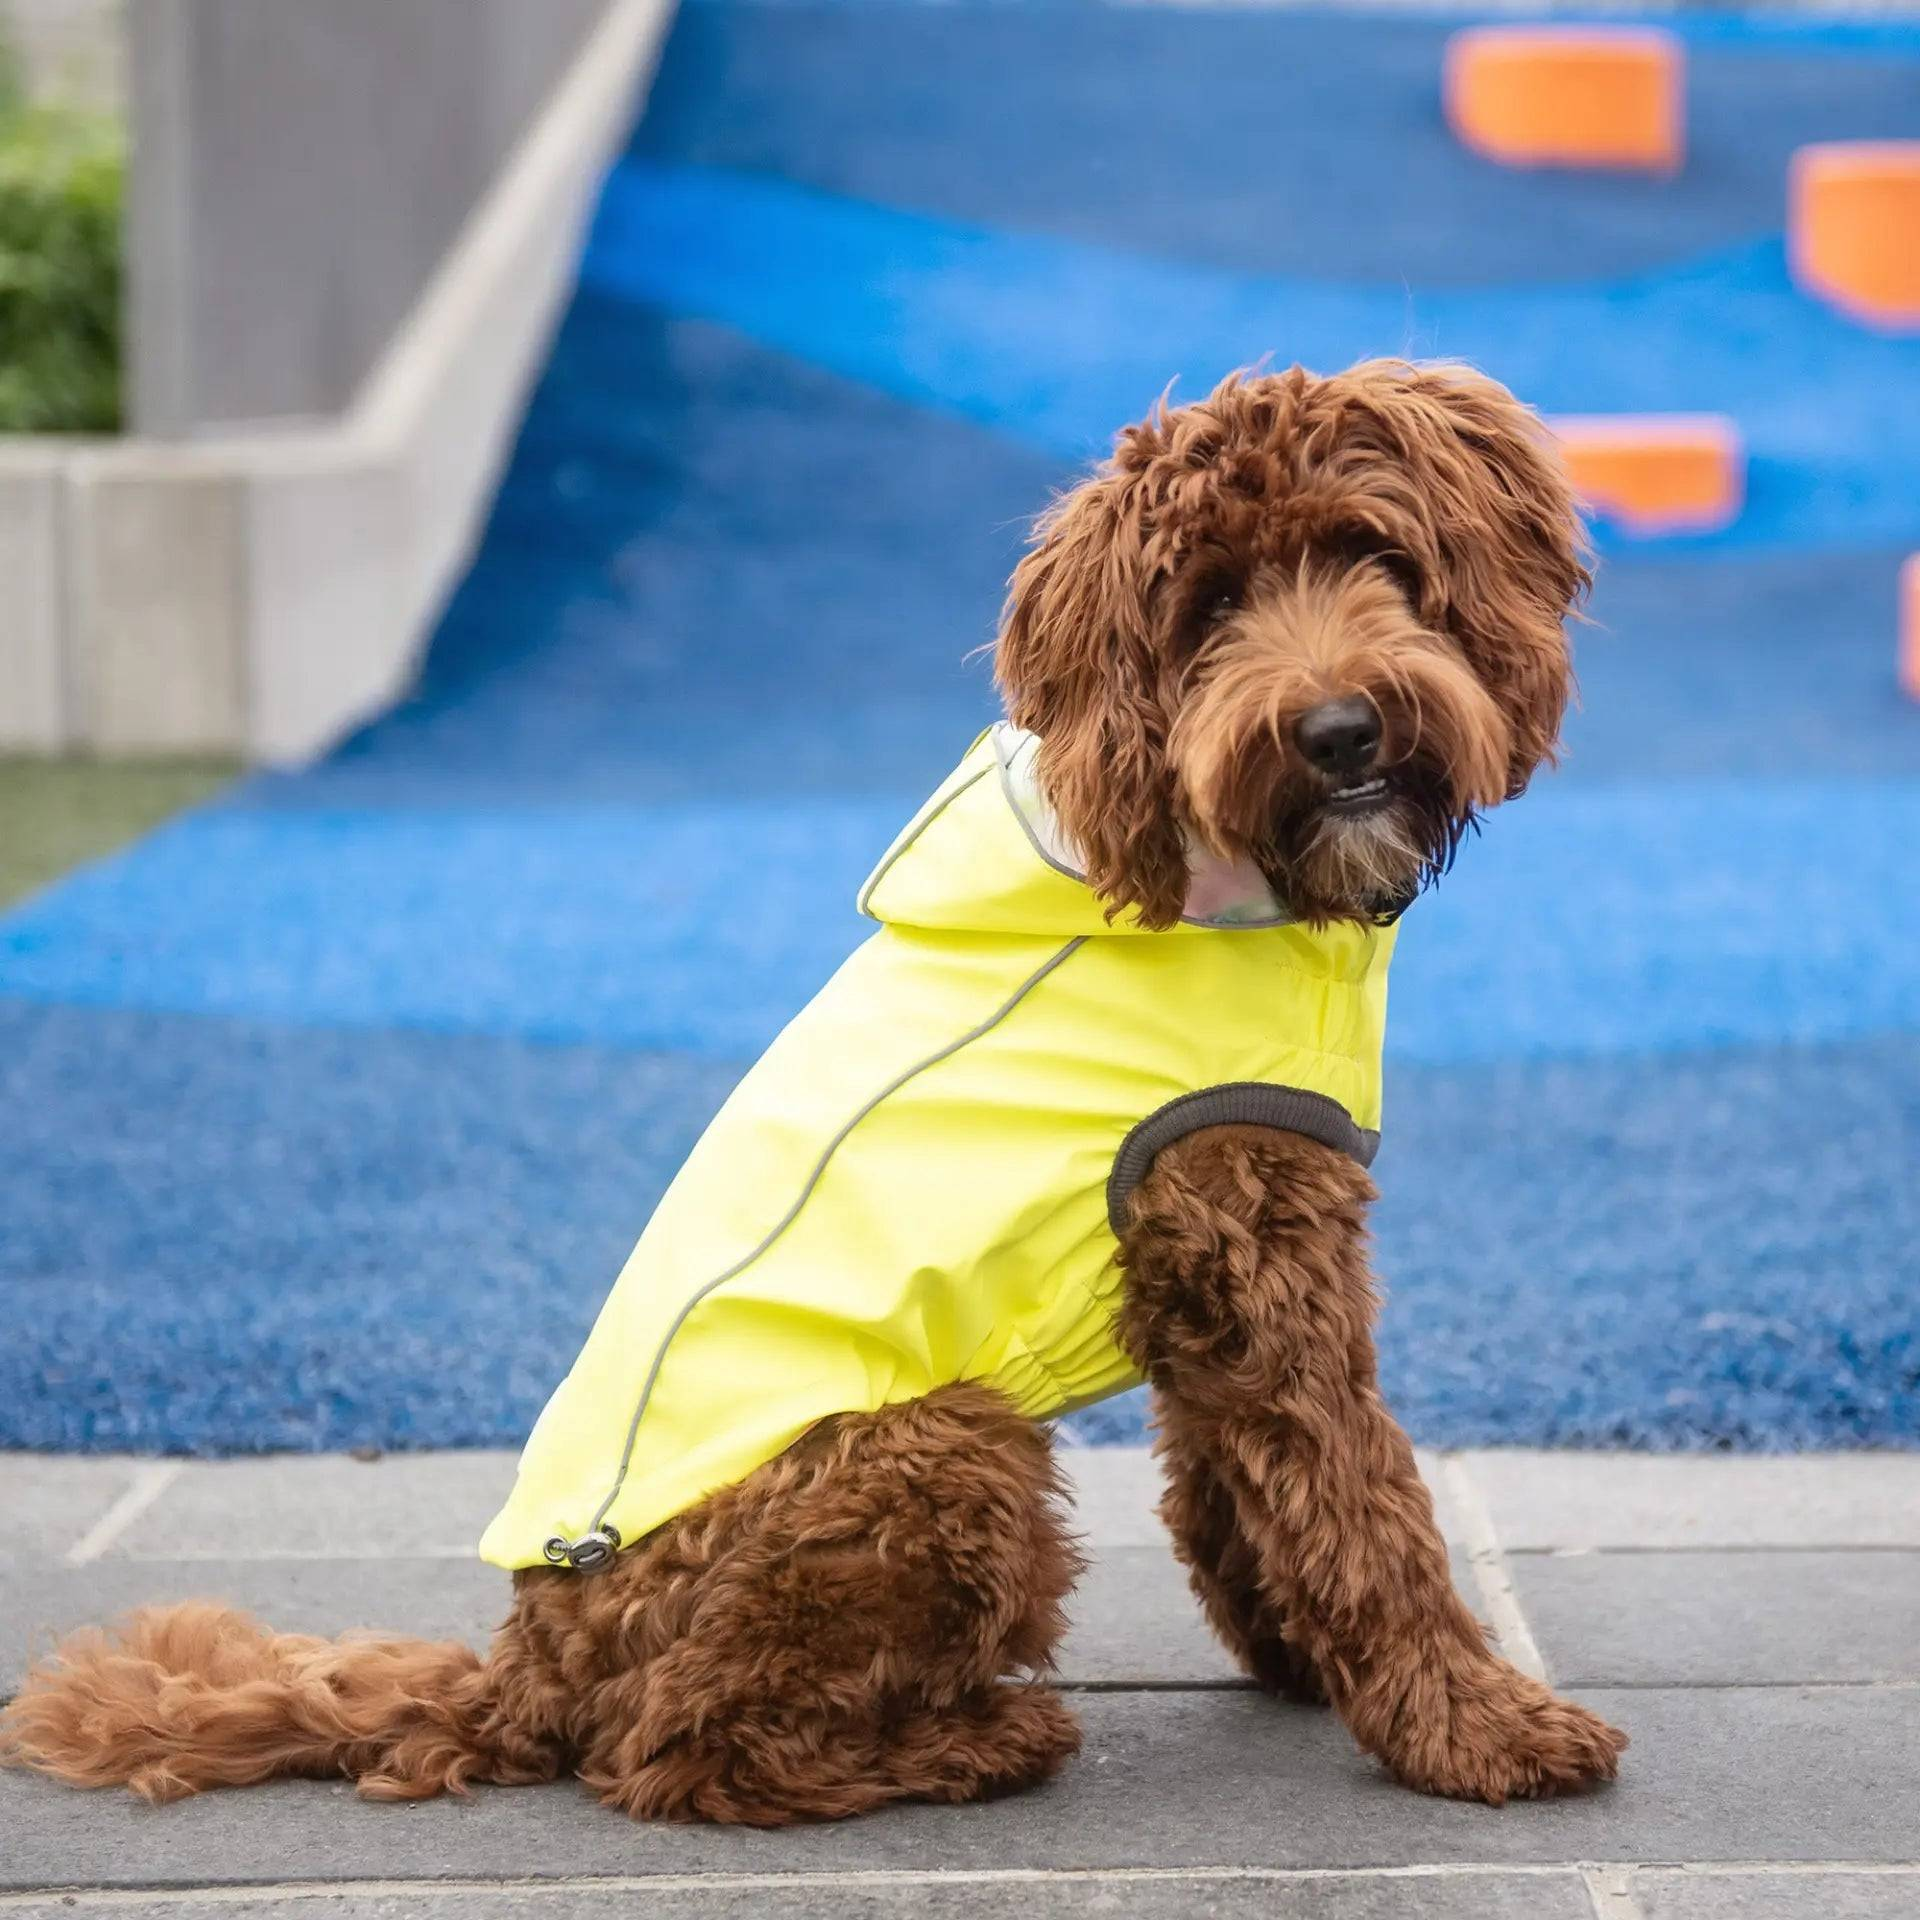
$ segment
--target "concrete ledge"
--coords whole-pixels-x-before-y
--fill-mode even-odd
[[[24,693],[0,706],[0,748],[105,752],[236,750],[259,762],[290,764],[315,755],[404,689],[445,599],[466,564],[571,277],[580,237],[601,177],[625,138],[671,16],[671,0],[616,0],[516,149],[350,410],[320,427],[195,443],[0,441],[0,575],[15,587],[17,609],[0,638],[0,680]]]
[[[67,694],[63,639],[65,612],[62,602],[63,567],[61,550],[63,494],[58,467],[37,450],[41,442],[0,442],[0,578],[8,584],[9,614],[0,624],[0,685],[9,691],[0,704],[0,751],[17,748],[57,749],[67,745]]]
[[[181,467],[162,453],[138,445],[77,463],[66,485],[66,648],[70,728],[76,738],[98,751],[215,751],[243,743],[248,731],[248,690],[243,668],[246,567],[244,479],[220,466]]]

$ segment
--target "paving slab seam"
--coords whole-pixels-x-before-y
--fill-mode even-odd
[[[1911,1554],[1920,1548],[1920,1537],[1913,1541],[1755,1543],[1705,1543],[1560,1547],[1509,1546],[1501,1549],[1508,1559],[1562,1559],[1656,1557],[1679,1558],[1718,1556],[1781,1556],[1835,1554],[1885,1555]]]
[[[1575,1676],[1562,1678],[1559,1685],[1578,1691],[1684,1693],[1891,1693],[1920,1691],[1920,1680],[1902,1679],[1834,1680],[1690,1679],[1681,1682],[1668,1679],[1621,1679]],[[1134,1690],[1122,1684],[1112,1691]],[[1198,1682],[1191,1690],[1203,1690]]]
[[[1049,1682],[1058,1692],[1082,1694],[1169,1694],[1257,1692],[1257,1687],[1252,1680],[1243,1676],[1224,1674],[1216,1678],[1158,1679],[1150,1677],[1135,1677],[1076,1680],[1055,1678]]]
[[[1257,1693],[1258,1689],[1251,1680],[1231,1675],[1215,1679],[1161,1680],[1150,1679],[1092,1680],[1053,1679],[1050,1683],[1059,1693],[1082,1695],[1169,1695]],[[1875,1683],[1807,1683],[1809,1688],[1830,1691],[1871,1691]],[[0,1686],[0,1708],[11,1704],[15,1694],[12,1689]],[[1895,1690],[1902,1686],[1920,1688],[1920,1682],[1910,1683],[1883,1683],[1881,1690]],[[1638,1683],[1646,1691],[1662,1690],[1653,1683]],[[1633,1690],[1629,1688],[1613,1688],[1609,1682],[1610,1690]],[[1730,1691],[1735,1683],[1726,1683]]]
[[[1796,1878],[1839,1875],[1880,1878],[1920,1874],[1920,1862],[1572,1862],[1450,1862],[1378,1867],[1271,1868],[1261,1867],[1200,1867],[872,1869],[782,1872],[577,1875],[554,1879],[498,1878],[381,1879],[99,1887],[67,1882],[0,1894],[0,1913],[44,1905],[50,1897],[92,1908],[219,1906],[326,1899],[399,1897],[465,1899],[479,1894],[748,1892],[796,1889],[889,1890],[944,1886],[1100,1886],[1124,1884],[1275,1885],[1357,1881],[1467,1881],[1490,1876],[1551,1880],[1576,1871],[1610,1899],[1631,1898],[1632,1879],[1643,1873]],[[1596,1907],[1599,1920],[1626,1920],[1635,1907]]]
[[[1441,1476],[1481,1598],[1500,1649],[1515,1668],[1543,1682],[1549,1678],[1544,1658],[1523,1612],[1500,1543],[1490,1507],[1461,1452],[1451,1451],[1440,1454]]]
[[[1599,1691],[1619,1693],[1746,1693],[1859,1694],[1920,1692],[1920,1680],[1827,1681],[1769,1681],[1759,1680],[1667,1682],[1602,1679],[1575,1677],[1558,1683],[1576,1694]],[[1055,1679],[1050,1683],[1059,1693],[1079,1695],[1226,1695],[1258,1692],[1252,1680],[1224,1675],[1218,1679],[1159,1680],[1150,1679],[1090,1680]],[[0,1688],[0,1707],[10,1705],[16,1694],[9,1688]]]
[[[476,1546],[470,1545],[409,1545],[405,1553],[317,1549],[279,1549],[268,1551],[250,1551],[244,1548],[168,1548],[159,1552],[120,1551],[113,1556],[117,1561],[135,1564],[143,1562],[206,1565],[303,1565],[328,1563],[344,1565],[469,1562],[477,1560]]]
[[[145,1461],[134,1468],[130,1484],[65,1555],[67,1565],[77,1567],[95,1563],[125,1536],[158,1501],[183,1472],[185,1463],[177,1460]]]
[[[124,1527],[108,1545],[119,1544],[113,1559],[132,1562],[155,1560],[179,1564],[371,1564],[467,1562],[476,1558],[473,1544],[410,1544],[404,1552],[279,1548],[267,1550],[167,1546],[163,1551],[139,1551],[124,1545]],[[1830,1554],[1888,1555],[1910,1554],[1920,1549],[1918,1540],[1914,1544],[1879,1542],[1869,1543],[1750,1544],[1710,1546],[1620,1546],[1565,1548],[1501,1547],[1503,1560],[1617,1559],[1659,1557],[1681,1559],[1719,1555],[1752,1557]],[[90,1564],[106,1555],[105,1548],[78,1559],[78,1546],[65,1558],[68,1565]]]
[[[1624,1865],[1624,1870],[1638,1875],[1659,1872],[1722,1876],[1835,1876],[1890,1877],[1920,1875],[1920,1856],[1905,1859],[1884,1861],[1791,1861],[1763,1860],[1639,1861]],[[1622,1863],[1581,1863],[1597,1872]]]

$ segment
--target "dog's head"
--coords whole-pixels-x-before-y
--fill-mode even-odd
[[[1011,719],[1041,736],[1040,780],[1111,914],[1131,907],[1148,927],[1173,925],[1185,898],[1190,837],[1220,856],[1252,858],[1293,913],[1310,922],[1377,916],[1444,870],[1479,812],[1519,792],[1554,749],[1571,682],[1563,621],[1588,586],[1582,531],[1567,480],[1537,419],[1495,382],[1463,369],[1370,361],[1339,375],[1234,375],[1198,404],[1160,412],[1120,435],[1113,459],[1044,515],[1011,583],[996,664]]]

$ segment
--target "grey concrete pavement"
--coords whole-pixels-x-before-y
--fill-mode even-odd
[[[1061,1668],[1088,1734],[1082,1757],[1048,1790],[981,1808],[912,1808],[845,1825],[777,1835],[631,1826],[566,1786],[397,1809],[362,1804],[343,1785],[297,1783],[155,1809],[0,1774],[0,1916],[87,1912],[313,1916],[313,1920],[458,1914],[484,1920],[603,1911],[614,1895],[671,1920],[680,1915],[1308,1915],[1334,1920],[1562,1920],[1892,1920],[1920,1914],[1920,1455],[1734,1461],[1473,1452],[1425,1460],[1465,1593],[1517,1657],[1626,1727],[1635,1739],[1617,1786],[1577,1800],[1493,1810],[1428,1800],[1391,1786],[1326,1714],[1276,1705],[1246,1690],[1206,1632],[1155,1520],[1152,1464],[1138,1451],[1070,1454],[1092,1559]],[[65,1628],[151,1600],[225,1596],[288,1628],[326,1632],[363,1625],[481,1641],[504,1606],[504,1581],[468,1550],[511,1473],[506,1455],[471,1454],[199,1464],[0,1456],[0,1693]]]

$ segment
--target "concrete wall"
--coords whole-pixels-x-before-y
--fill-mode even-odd
[[[248,423],[335,415],[351,402],[539,106],[608,10],[608,0],[128,0],[132,173],[128,280],[132,429],[146,436],[184,437]]]
[[[569,293],[579,240],[604,171],[623,145],[671,15],[671,0],[605,0],[604,11],[425,273],[407,310],[344,407],[323,420],[240,434],[90,442],[0,438],[0,570],[9,616],[0,620],[0,748],[117,752],[240,750],[260,762],[293,763],[320,751],[404,690],[448,593],[466,564],[556,317]],[[385,0],[387,5],[440,11],[440,0]],[[359,0],[305,0],[342,11]],[[477,18],[491,0],[460,0]],[[281,0],[246,0],[277,13]]]

